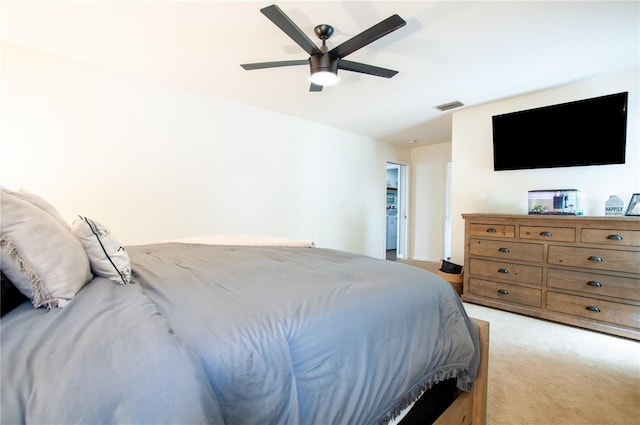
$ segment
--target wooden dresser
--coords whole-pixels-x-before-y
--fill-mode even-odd
[[[465,221],[465,247],[463,301],[470,302],[630,338],[640,341],[640,217],[598,217],[488,214],[462,214]]]

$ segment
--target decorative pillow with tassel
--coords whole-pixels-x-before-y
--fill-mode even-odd
[[[82,287],[92,279],[89,260],[81,244],[61,221],[58,213],[56,218],[49,211],[56,210],[39,197],[39,206],[25,198],[24,194],[20,195],[5,188],[0,188],[0,209],[2,213],[0,224],[0,260],[1,270],[20,291],[29,298],[35,307],[62,307],[68,303]]]

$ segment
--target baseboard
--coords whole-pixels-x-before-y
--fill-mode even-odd
[[[442,260],[440,259],[430,259],[418,257],[412,257],[414,258],[409,258],[404,260],[415,261],[420,261],[427,262],[438,263]]]

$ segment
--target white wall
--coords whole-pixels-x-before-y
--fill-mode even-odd
[[[49,54],[2,43],[1,103],[2,111],[0,184],[11,189],[25,188],[48,199],[69,222],[79,213],[103,222],[126,245],[155,242],[167,238],[220,233],[245,233],[315,240],[317,245],[384,258],[386,161],[409,161],[409,150],[381,143],[369,138],[262,110],[205,94],[191,92],[159,82],[134,78]]]
[[[574,188],[579,190],[579,206],[586,215],[604,215],[605,202],[611,194],[616,194],[628,204],[631,194],[640,192],[640,104],[639,69],[624,74],[591,79],[566,86],[457,111],[453,116],[452,157],[452,261],[462,263],[464,255],[464,223],[461,213],[506,213],[527,214],[527,194],[529,190],[563,188]],[[599,96],[624,91],[629,91],[626,160],[625,165],[614,165],[507,171],[494,172],[491,119],[493,115]]]
[[[412,193],[413,205],[411,217],[412,236],[411,247],[412,258],[424,261],[438,261],[444,257],[444,239],[446,172],[446,163],[451,160],[452,143],[437,144],[411,149],[412,177]]]

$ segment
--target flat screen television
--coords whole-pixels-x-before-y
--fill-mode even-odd
[[[494,171],[544,168],[620,164],[625,164],[628,92],[623,92],[599,97],[504,114],[492,116],[494,167]]]

